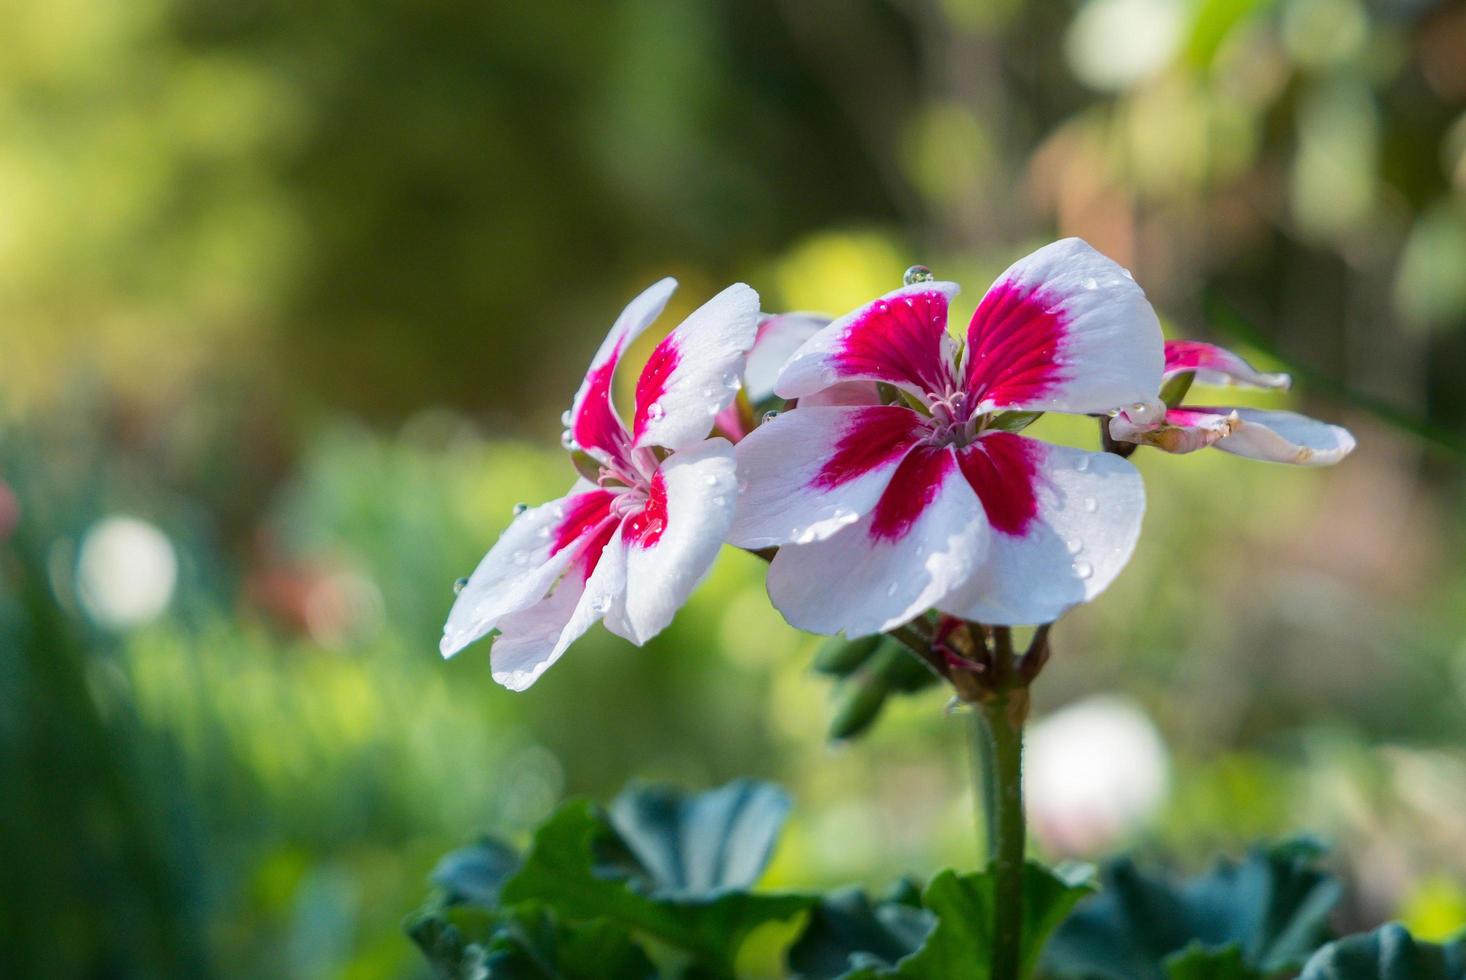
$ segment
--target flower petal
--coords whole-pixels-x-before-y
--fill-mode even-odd
[[[1347,429],[1291,412],[1238,408],[1232,412],[1239,420],[1229,435],[1215,443],[1216,448],[1245,457],[1267,461],[1307,466],[1322,466],[1336,464],[1354,450],[1357,441]],[[1219,411],[1214,409],[1196,411]]]
[[[1127,271],[1078,238],[1070,238],[1049,244],[1011,266],[987,292],[969,324],[964,363],[969,402],[980,412],[1006,409],[1084,413],[1104,412],[1126,405],[1157,402],[1163,361],[1161,331],[1155,313]]]
[[[733,448],[725,439],[709,439],[696,447],[678,452],[666,459],[658,470],[645,510],[626,519],[617,538],[625,548],[626,586],[623,596],[615,598],[606,619],[607,629],[637,644],[645,643],[669,624],[678,609],[710,571],[732,521],[737,498],[737,474]]]
[[[1113,581],[1130,557],[1139,534],[1146,499],[1139,472],[1119,456],[1047,444],[1010,432],[986,435],[961,452],[962,471],[982,501],[993,530],[985,562],[960,590],[937,604],[942,612],[997,626],[1052,622],[1073,605],[1093,599]]]
[[[807,396],[841,381],[862,380],[886,381],[919,395],[942,388],[949,377],[952,342],[946,330],[949,299],[959,291],[954,283],[928,282],[903,287],[831,323],[799,348],[780,374],[774,391],[785,399]]]
[[[675,450],[692,447],[707,438],[715,415],[733,401],[739,390],[745,355],[754,342],[760,305],[757,293],[745,284],[733,284],[693,313],[657,345],[638,380],[633,428],[634,446],[656,445]]]
[[[625,587],[625,553],[615,524],[611,524],[584,544],[573,566],[562,578],[552,593],[533,606],[504,617],[500,624],[501,634],[495,638],[491,651],[491,668],[493,679],[510,690],[523,691],[533,684],[593,623],[610,609]]]
[[[620,358],[628,347],[661,313],[677,285],[675,278],[664,278],[641,293],[622,312],[595,355],[570,410],[570,436],[578,446],[602,462],[625,461],[628,455],[629,438],[624,424],[613,408],[611,396],[613,375]]]
[[[1289,374],[1259,372],[1240,356],[1215,345],[1191,340],[1166,340],[1164,344],[1165,365],[1164,370],[1165,380],[1185,372],[1194,372],[1197,383],[1212,385],[1234,384],[1253,387],[1286,390],[1292,384]]]
[[[1188,407],[1168,409],[1162,422],[1136,422],[1123,410],[1109,421],[1110,436],[1117,441],[1153,446],[1173,454],[1184,454],[1210,446],[1233,432],[1240,420],[1236,412],[1228,409],[1196,409]]]
[[[767,421],[737,445],[737,458],[743,487],[729,541],[739,547],[755,549],[795,542],[806,543],[825,538],[874,509],[902,458],[927,431],[922,416],[903,406],[867,406],[863,407],[800,407]]]
[[[768,572],[768,591],[774,604],[794,627],[817,633],[859,636],[885,631],[906,622],[935,605],[968,579],[983,560],[991,535],[976,497],[963,478],[951,448],[922,446],[905,456],[877,505],[858,522],[819,542],[781,547]]]
[[[821,314],[792,312],[764,317],[759,325],[755,342],[748,355],[744,378],[744,388],[750,402],[756,404],[773,396],[775,384],[783,368],[802,345],[832,322],[830,317]]]
[[[537,603],[569,565],[582,542],[610,519],[609,510],[613,492],[593,489],[573,494],[525,511],[514,520],[482,560],[455,601],[447,619],[440,645],[441,654],[448,658],[495,629],[502,617]]]

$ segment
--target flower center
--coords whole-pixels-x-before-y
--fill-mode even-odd
[[[923,399],[931,413],[931,424],[932,433],[927,440],[929,444],[941,446],[949,445],[962,446],[968,445],[982,429],[986,416],[969,414],[966,392],[949,385],[941,392],[927,392]]]

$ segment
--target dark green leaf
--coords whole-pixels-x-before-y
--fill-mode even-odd
[[[1326,945],[1308,960],[1299,980],[1466,980],[1466,934],[1445,945],[1416,941],[1404,927],[1398,924],[1390,924],[1370,933],[1351,936]]]
[[[500,889],[504,881],[518,868],[519,858],[514,849],[503,843],[490,838],[484,838],[479,843],[451,852],[440,860],[431,875],[431,881],[443,889],[448,902],[472,902],[488,907],[497,903]]]
[[[860,888],[838,890],[824,897],[812,911],[804,930],[788,954],[788,965],[794,973],[809,980],[829,980],[861,966],[891,966],[920,947],[935,921],[931,914],[920,907],[919,895],[904,891],[896,897],[874,903]]]
[[[487,978],[491,980],[577,980],[606,977],[646,980],[656,976],[656,969],[643,951],[634,943],[626,930],[604,920],[566,923],[545,909],[527,906],[516,909],[504,923],[482,956]]]
[[[766,867],[791,806],[787,794],[771,784],[739,779],[715,790],[691,795],[666,786],[635,786],[620,794],[610,808],[610,822],[650,877],[656,895],[669,897],[707,897],[724,890],[752,887]]]
[[[722,970],[729,969],[739,946],[751,930],[768,921],[788,918],[813,904],[813,898],[800,895],[753,895],[716,886],[706,894],[694,894],[684,886],[658,887],[668,880],[650,874],[636,876],[595,860],[609,842],[621,841],[602,812],[585,802],[573,802],[563,805],[537,832],[519,871],[503,885],[501,900],[506,903],[538,901],[571,919],[606,919],[625,929],[644,932],[689,953],[706,964]],[[746,856],[730,864],[712,863],[723,874],[743,873],[749,861]],[[762,832],[749,837],[763,840]]]
[[[1243,957],[1241,947],[1234,944],[1218,948],[1212,948],[1196,943],[1166,959],[1165,968],[1168,980],[1260,980],[1262,975],[1247,965]]]
[[[1045,970],[1056,977],[1165,980],[1167,958],[1195,943],[1214,949],[1236,944],[1247,966],[1264,974],[1299,968],[1308,955],[1328,938],[1327,916],[1340,897],[1339,881],[1314,866],[1321,849],[1306,841],[1253,850],[1242,862],[1223,862],[1206,874],[1180,884],[1167,876],[1143,874],[1128,858],[1112,862],[1102,871],[1103,893],[1083,905],[1058,931],[1045,953]]]

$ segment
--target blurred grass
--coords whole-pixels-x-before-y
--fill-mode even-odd
[[[17,2],[0,8],[8,45],[0,72],[0,677],[0,974],[23,976],[420,976],[399,926],[438,854],[484,830],[517,838],[566,793],[608,797],[632,775],[706,784],[744,774],[781,780],[796,795],[795,819],[769,877],[775,886],[871,882],[977,860],[961,733],[936,692],[898,701],[864,741],[828,748],[829,684],[806,669],[817,642],[786,627],[763,597],[761,561],[731,551],[665,635],[638,651],[596,629],[524,696],[494,687],[481,648],[443,664],[434,645],[453,591],[522,502],[559,495],[574,477],[554,440],[581,369],[623,301],[657,275],[679,275],[678,316],[734,277],[759,287],[767,308],[843,311],[888,288],[916,261],[965,285],[953,317],[969,316],[985,285],[1022,252],[1060,234],[1080,234],[1133,269],[1173,334],[1237,341],[1210,296],[1243,311],[1247,355],[1303,368],[1296,392],[1255,401],[1344,420],[1362,448],[1336,471],[1295,471],[1206,452],[1182,459],[1139,453],[1151,504],[1137,558],[1107,596],[1057,626],[1040,712],[1096,691],[1123,691],[1153,716],[1174,757],[1170,792],[1160,811],[1119,839],[1195,866],[1256,836],[1322,832],[1352,880],[1350,926],[1401,914],[1424,936],[1449,932],[1466,884],[1466,587],[1461,470],[1419,439],[1461,444],[1466,272],[1452,259],[1466,235],[1466,17],[1457,4],[1338,0],[1094,0],[1073,4],[775,2],[318,5],[200,0]],[[157,525],[177,558],[177,583],[165,614],[123,630],[104,629],[77,588],[81,544],[100,519],[118,513]],[[1048,418],[1034,433],[1092,446],[1094,422]],[[142,564],[101,570],[131,583]]]

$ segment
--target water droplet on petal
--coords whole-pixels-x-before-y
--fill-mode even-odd
[[[908,286],[920,283],[933,281],[935,277],[930,268],[923,265],[913,265],[907,269],[903,275],[903,284]]]
[[[579,447],[569,429],[562,432],[561,441],[562,447],[571,452],[577,451]]]
[[[525,513],[528,509],[528,505],[522,501],[514,505],[512,509],[513,515],[517,517]]]
[[[453,582],[453,591],[455,595],[461,594],[468,584],[469,580],[467,577],[460,577]]]
[[[722,507],[726,505],[727,501],[724,496],[718,495],[710,499],[714,507]]]
[[[886,594],[889,598],[895,596],[898,590],[898,583],[893,581],[887,586]]]
[[[560,415],[561,424],[567,428],[569,428],[572,424],[573,418],[572,413],[568,408]]]
[[[665,411],[660,402],[654,402],[647,408],[647,417],[652,421],[656,421],[664,417]]]
[[[1093,277],[1088,277],[1083,282],[1083,288],[1087,290],[1095,290],[1098,286],[1097,280]]]
[[[592,611],[597,614],[604,614],[609,610],[611,602],[609,596],[602,595],[594,598],[591,604]]]
[[[1076,575],[1081,579],[1088,579],[1092,576],[1094,571],[1093,566],[1087,561],[1079,560],[1074,563],[1073,568]]]
[[[1097,511],[1098,507],[1098,502],[1094,497],[1090,496],[1084,498],[1082,502],[1083,509],[1089,513],[1093,513]]]
[[[771,410],[764,413],[762,417],[762,422],[765,423],[769,422],[780,415],[780,412],[776,410]]]
[[[719,482],[719,477],[715,475],[708,475],[706,478],[706,482],[709,487],[717,486]]]
[[[1089,455],[1084,455],[1079,457],[1075,464],[1075,470],[1079,472],[1088,472],[1091,462]]]
[[[520,565],[527,565],[530,557],[529,552],[522,550],[515,552],[512,557],[515,564]]]
[[[1078,555],[1083,549],[1083,542],[1077,538],[1068,538],[1065,542],[1068,552],[1072,555]]]

